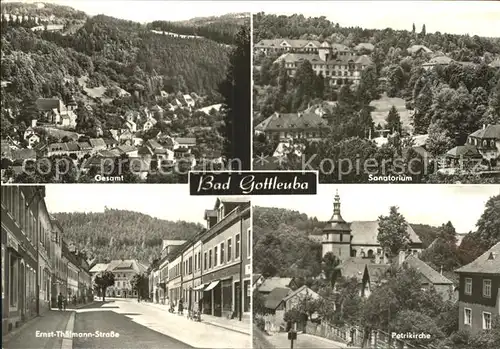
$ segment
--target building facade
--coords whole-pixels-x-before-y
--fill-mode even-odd
[[[475,333],[485,330],[491,329],[493,318],[500,315],[500,242],[499,242],[471,263],[460,268],[456,271],[459,275],[459,330],[465,329]]]
[[[149,274],[159,272],[160,285],[165,284],[168,297],[168,303],[177,306],[182,298],[184,309],[200,311],[208,315],[240,319],[244,316],[248,316],[250,310],[251,286],[251,255],[252,237],[250,225],[251,211],[249,199],[217,199],[214,209],[206,210],[205,217],[207,224],[207,229],[189,240],[176,242],[176,249],[172,248],[164,254],[157,267],[152,269]],[[164,274],[168,269],[168,275]]]
[[[2,330],[4,334],[20,326],[26,321],[49,310],[52,306],[56,306],[56,297],[60,293],[68,297],[68,284],[78,289],[78,273],[84,272],[85,264],[79,263],[73,263],[72,271],[77,275],[75,280],[68,272],[68,262],[78,260],[68,249],[63,239],[63,230],[60,224],[49,214],[45,202],[45,186],[2,186],[2,194],[1,198],[2,212],[1,262],[2,270]],[[86,279],[81,283],[90,286],[90,281]]]
[[[38,202],[43,199],[45,195],[44,188],[39,186],[2,186],[2,196],[1,200],[2,214],[1,260],[2,270],[2,332],[6,333],[19,326],[24,322],[37,315],[39,296],[37,290],[38,272],[38,254],[37,250],[38,236]]]
[[[217,217],[208,216],[209,229],[201,236],[202,246],[202,281],[205,286],[203,293],[203,310],[205,314],[228,317],[242,317],[243,313],[249,312],[250,308],[251,286],[251,242],[250,217],[250,201],[236,201],[236,199],[217,199],[214,209]]]

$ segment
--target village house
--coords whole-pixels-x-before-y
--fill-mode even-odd
[[[266,296],[272,292],[276,288],[281,288],[296,289],[297,285],[295,279],[290,277],[268,277],[270,278],[265,278],[258,288],[257,291],[263,295]]]
[[[146,131],[150,130],[155,124],[156,126],[157,120],[152,117],[151,117],[144,123],[143,127],[143,131]]]
[[[111,152],[113,152],[118,156],[125,155],[129,157],[137,157],[138,155],[138,150],[136,147],[129,145],[121,145],[112,149]]]
[[[464,329],[476,333],[482,330],[487,330],[492,328],[492,322],[494,317],[500,315],[500,241],[491,248],[472,262],[456,270],[460,277],[459,286],[459,330]]]
[[[74,102],[74,99],[71,99],[67,106],[63,102],[60,98],[38,98],[35,103],[36,108],[40,112],[43,122],[56,125],[67,128],[72,129],[76,126],[76,114],[73,112],[76,108],[76,102]]]
[[[321,140],[328,129],[328,123],[323,117],[313,112],[285,113],[280,113],[276,112],[270,116],[255,127],[256,134],[264,133],[268,139],[274,139],[284,141],[294,139]]]
[[[95,151],[105,150],[108,147],[102,138],[92,138],[88,140],[90,144],[94,150]]]
[[[443,55],[444,56],[438,56],[431,59],[426,63],[422,64],[422,66],[425,70],[429,70],[437,66],[445,67],[454,62],[454,60],[448,57]]]
[[[192,97],[188,94],[184,94],[183,97],[186,104],[189,108],[194,108],[195,106],[195,102]]]
[[[431,54],[433,51],[423,45],[413,45],[407,49],[407,51],[410,55],[427,54]]]
[[[185,149],[189,149],[195,146],[196,146],[196,138],[190,137],[181,137],[173,139],[173,149],[175,150],[183,148]]]
[[[455,168],[461,164],[465,164],[469,163],[473,165],[482,159],[488,163],[492,167],[497,166],[498,160],[500,157],[500,125],[483,125],[483,128],[474,132],[468,136],[466,144],[454,147],[444,154],[444,164],[448,167]]]

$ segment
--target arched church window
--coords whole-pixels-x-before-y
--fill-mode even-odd
[[[351,256],[354,257],[356,257],[357,253],[357,250],[353,249],[351,252]]]
[[[368,258],[373,258],[374,256],[373,250],[369,249],[371,250],[368,250]]]

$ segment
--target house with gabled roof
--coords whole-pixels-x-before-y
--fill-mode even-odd
[[[298,139],[319,140],[323,138],[325,133],[328,129],[328,124],[326,119],[319,115],[313,112],[283,113],[275,112],[255,127],[256,134],[263,133],[270,139],[275,139],[285,141],[292,139]]]
[[[494,316],[500,315],[500,242],[498,242],[476,259],[470,263],[456,270],[459,275],[459,329],[471,331],[473,333],[477,333],[483,330],[491,329]]]
[[[429,54],[433,52],[432,50],[427,47],[423,45],[411,45],[407,50],[407,52],[411,55],[422,54]]]
[[[102,138],[92,138],[88,140],[94,151],[96,151],[103,150],[107,148],[107,146],[105,142]]]
[[[290,277],[270,277],[265,279],[257,290],[260,293],[264,295],[270,294],[273,289],[278,288],[286,288],[293,289],[297,286],[294,278]]]

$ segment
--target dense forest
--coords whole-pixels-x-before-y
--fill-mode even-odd
[[[320,221],[315,217],[309,217],[305,214],[287,209],[263,207],[258,207],[253,208],[254,240],[254,272],[268,275],[291,276],[301,278],[318,276],[322,269],[321,243],[316,239],[311,239],[310,235],[320,235],[325,223]],[[457,234],[451,222],[444,223],[438,227],[421,224],[409,223],[423,243],[425,251],[421,258],[438,270],[442,267],[449,277],[453,279],[453,271],[460,266],[469,263],[500,240],[500,194],[487,200],[484,212],[478,221],[476,230],[465,235],[460,245],[457,247]]]
[[[102,263],[107,259],[136,259],[146,262],[151,262],[160,256],[161,248],[163,239],[188,239],[204,229],[200,224],[182,221],[171,221],[154,218],[143,213],[106,208],[104,212],[98,213],[57,213],[52,215],[62,224],[65,240],[68,244],[72,243],[80,250],[86,253],[89,259],[95,258]]]
[[[249,19],[247,14],[229,14],[218,17],[196,18],[191,20],[179,22],[161,21],[154,21],[148,24],[148,28],[152,30],[162,31],[185,35],[190,35],[203,37],[227,45],[236,45],[236,36],[242,25],[247,26]]]
[[[314,144],[304,141],[306,160],[317,154],[313,168],[319,168],[321,159],[352,159],[355,154],[361,154],[361,161],[368,158],[383,159],[390,163],[396,158],[403,160],[405,173],[423,173],[417,168],[412,168],[409,159],[418,158],[419,154],[403,151],[412,145],[406,142],[408,134],[428,134],[426,149],[432,157],[439,157],[455,146],[464,144],[468,135],[479,129],[485,124],[500,124],[500,68],[488,65],[500,54],[500,39],[426,32],[425,25],[419,33],[414,26],[412,30],[345,28],[329,21],[324,17],[310,19],[300,15],[280,16],[259,13],[254,16],[254,41],[279,37],[324,40],[352,47],[365,41],[374,45],[373,53],[367,52],[374,64],[363,71],[360,82],[356,87],[345,85],[339,88],[330,84],[328,78],[315,74],[309,61],[300,64],[294,77],[287,76],[284,64],[272,64],[279,55],[256,55],[254,62],[254,126],[275,112],[297,112],[326,101],[336,102],[335,106],[327,109],[325,117],[330,127],[326,132],[324,141]],[[372,102],[396,97],[411,114],[406,121],[394,107],[385,116],[385,120],[374,120],[373,113],[375,109]],[[366,138],[382,127],[395,133],[394,139],[389,139],[389,143],[378,148]],[[271,155],[276,145],[273,140],[259,135],[254,143],[254,153]],[[446,55],[455,61],[447,66],[426,70],[422,66],[430,57]],[[327,182],[338,179],[338,169],[333,169],[331,174],[329,168],[320,172],[320,180]],[[434,52],[429,55],[418,53],[413,55],[406,50],[413,45],[424,45]],[[434,175],[414,175],[414,181],[438,182],[446,180]],[[367,182],[366,176],[347,176],[342,177],[342,182]],[[375,175],[396,174],[395,168],[379,168]],[[291,154],[285,167],[292,169],[300,166]],[[449,178],[450,183],[460,180],[467,183],[478,178]],[[432,163],[427,174],[434,172],[436,164]]]

